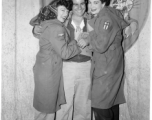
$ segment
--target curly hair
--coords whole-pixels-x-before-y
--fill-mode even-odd
[[[65,6],[70,12],[72,9],[73,4],[72,0],[56,0],[52,1],[49,5],[50,5],[55,8],[57,8],[59,6]]]
[[[57,17],[57,7],[60,6],[65,6],[67,10],[68,9],[70,12],[72,9],[73,4],[72,0],[54,0],[50,3],[48,3],[50,4],[46,6],[42,8],[41,7],[40,13],[38,15],[37,21],[39,24],[43,21],[52,19],[56,19]]]

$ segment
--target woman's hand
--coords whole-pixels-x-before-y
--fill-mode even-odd
[[[127,38],[129,36],[134,34],[137,29],[138,25],[136,22],[131,22],[129,26],[125,28],[124,33],[125,31],[125,37]]]
[[[132,31],[131,32],[131,27],[129,26],[127,26],[124,31],[125,35],[124,33],[125,38],[126,38],[131,35]]]
[[[80,34],[77,41],[79,46],[82,48],[84,48],[89,45],[89,38],[88,40],[89,36],[89,33],[88,32],[84,32]]]
[[[39,25],[35,25],[37,26],[34,26],[33,31],[34,34],[41,34],[41,28],[43,28]]]
[[[134,34],[137,29],[138,25],[137,22],[131,22],[130,27],[131,27],[132,35]]]
[[[83,39],[81,39],[77,42],[78,46],[79,46],[83,49],[84,48],[89,44]]]
[[[85,32],[81,33],[81,38],[84,39],[88,39],[89,35],[89,33],[88,32]]]

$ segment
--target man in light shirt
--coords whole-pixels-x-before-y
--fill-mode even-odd
[[[63,62],[63,71],[64,85],[65,93],[67,104],[61,106],[61,110],[56,114],[58,114],[57,116],[57,120],[61,120],[59,118],[61,118],[63,120],[72,120],[91,120],[91,102],[88,98],[89,90],[90,92],[91,81],[90,77],[91,61],[91,52],[87,47],[83,48],[80,47],[82,52],[78,55],[77,55],[70,59]],[[83,32],[87,32],[87,20],[84,16],[86,9],[86,1],[84,0],[73,0],[73,7],[71,16],[70,16],[66,25],[69,31],[70,31],[70,35],[71,39],[75,39],[77,42],[79,35]]]

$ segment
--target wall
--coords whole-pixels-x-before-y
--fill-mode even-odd
[[[121,120],[149,120],[150,99],[150,23],[150,14],[149,16],[144,27],[141,32],[137,42],[135,44],[126,54],[126,77],[125,88],[125,92],[127,103],[128,104],[121,105],[121,114],[120,116]]]
[[[30,19],[38,13],[39,9],[39,0],[3,0],[2,3],[3,9],[2,13],[3,11],[2,18],[3,16],[2,27],[2,40],[3,38],[2,45],[2,120],[33,120],[33,106],[32,108],[33,90],[34,86],[32,68],[35,61],[35,56],[38,50],[38,40],[33,37],[32,32],[32,28],[29,24]]]
[[[3,0],[2,3],[3,8],[2,32],[2,120],[34,120],[34,110],[32,106],[34,84],[33,79],[33,75],[32,68],[35,61],[35,56],[39,48],[37,39],[33,37],[32,32],[32,28],[29,24],[30,19],[38,13],[39,9],[39,0]],[[135,44],[126,54],[126,76],[125,91],[127,102],[127,104],[121,105],[121,114],[120,116],[121,120],[149,120],[149,108],[150,72],[149,68],[150,64],[150,25],[149,27],[150,21],[150,15],[143,29],[142,30],[137,42]]]

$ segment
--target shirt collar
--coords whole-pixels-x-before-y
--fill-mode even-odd
[[[82,30],[84,28],[85,24],[84,23],[84,19],[83,19],[80,24],[79,26]],[[76,25],[72,19],[71,23],[76,30],[77,25],[76,27]]]

